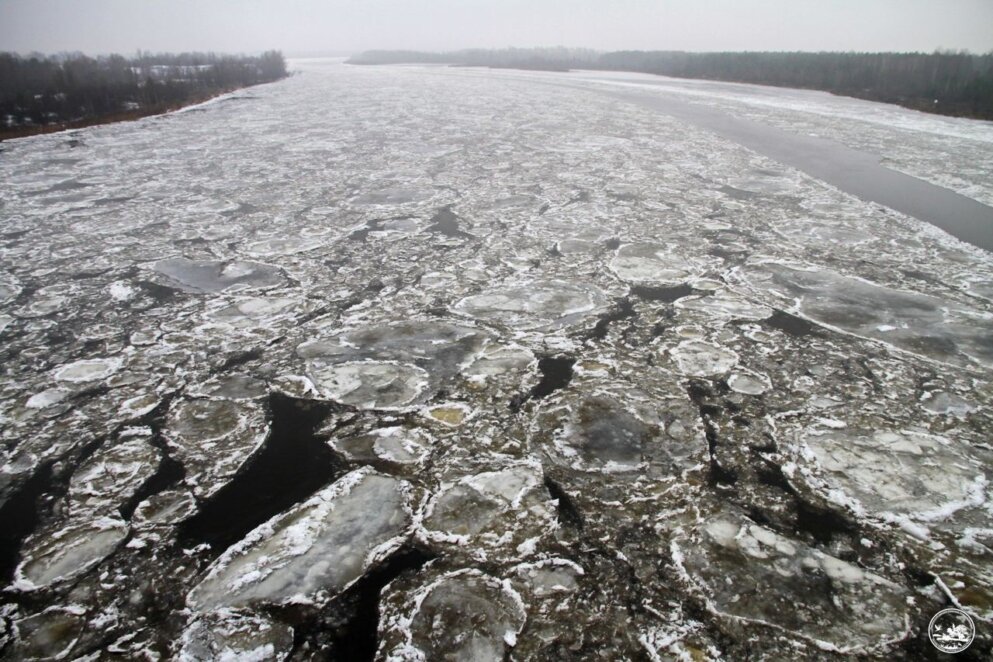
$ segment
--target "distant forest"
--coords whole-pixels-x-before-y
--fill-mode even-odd
[[[466,50],[448,53],[424,53],[405,51],[369,51],[348,60],[354,64],[431,63],[562,71],[579,68],[649,73],[670,76],[821,90],[843,95],[896,104],[929,112],[993,120],[993,52],[981,55],[958,52],[913,53],[747,52],[695,53],[671,51],[624,51],[601,53],[586,50],[558,48],[547,49]]]
[[[12,53],[0,53],[0,139],[123,119],[131,119],[161,112],[204,100],[226,91],[279,79],[287,75],[285,60],[279,51],[270,51],[258,56],[231,56],[199,53],[169,54],[140,54],[131,58],[115,55],[94,58],[79,54],[23,57]]]

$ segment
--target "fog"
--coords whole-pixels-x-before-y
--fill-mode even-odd
[[[559,45],[600,49],[739,50],[932,51],[939,48],[985,52],[993,49],[993,3],[988,0],[838,0],[828,3],[812,0],[619,0],[606,3],[593,0],[430,0],[421,3],[398,0],[153,0],[138,2],[123,0],[0,0],[0,50],[53,52],[81,50],[88,53],[201,50],[247,52],[276,47],[291,55],[318,52],[351,52],[374,48],[442,50],[472,47],[541,46]]]

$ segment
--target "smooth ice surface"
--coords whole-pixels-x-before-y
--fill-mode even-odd
[[[257,528],[219,557],[188,597],[189,605],[198,610],[316,600],[323,596],[333,596],[360,577],[371,562],[398,545],[410,521],[405,482],[362,469],[347,474],[309,499]]]

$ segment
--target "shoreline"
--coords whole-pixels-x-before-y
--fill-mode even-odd
[[[908,98],[902,102],[883,95],[859,94],[855,91],[814,86],[800,87],[763,82],[757,82],[729,77],[697,77],[658,73],[633,69],[599,68],[572,68],[540,65],[528,66],[505,64],[470,64],[458,62],[426,62],[404,61],[376,62],[346,61],[345,64],[361,66],[375,66],[411,64],[426,64],[457,68],[508,69],[524,71],[538,71],[556,73],[568,73],[578,71],[589,71],[642,74],[686,80],[743,84],[782,89],[790,89],[825,92],[836,96],[881,103],[942,117],[951,117],[989,122],[993,122],[993,112],[976,114],[963,109],[958,105],[936,105],[928,103],[926,98]]]
[[[160,104],[144,109],[120,112],[54,124],[38,126],[9,128],[0,128],[0,142],[8,140],[55,133],[121,122],[130,122],[154,116],[163,115],[203,104],[239,90],[251,88],[266,83],[256,83],[251,85],[239,86],[229,88],[194,97],[180,103]]]

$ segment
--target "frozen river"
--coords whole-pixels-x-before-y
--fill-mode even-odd
[[[562,74],[410,66],[357,68],[334,61],[300,60],[293,77],[169,115],[0,144],[0,604],[0,657],[14,659],[463,659],[844,659],[918,659],[929,653],[926,623],[944,605],[963,606],[979,625],[973,652],[990,654],[993,611],[993,510],[988,479],[993,455],[993,258],[928,222],[993,203],[993,126],[812,92],[590,72]],[[820,147],[831,150],[839,177],[850,157],[896,176],[896,197],[885,199],[818,169]],[[907,191],[932,191],[904,208]]]

